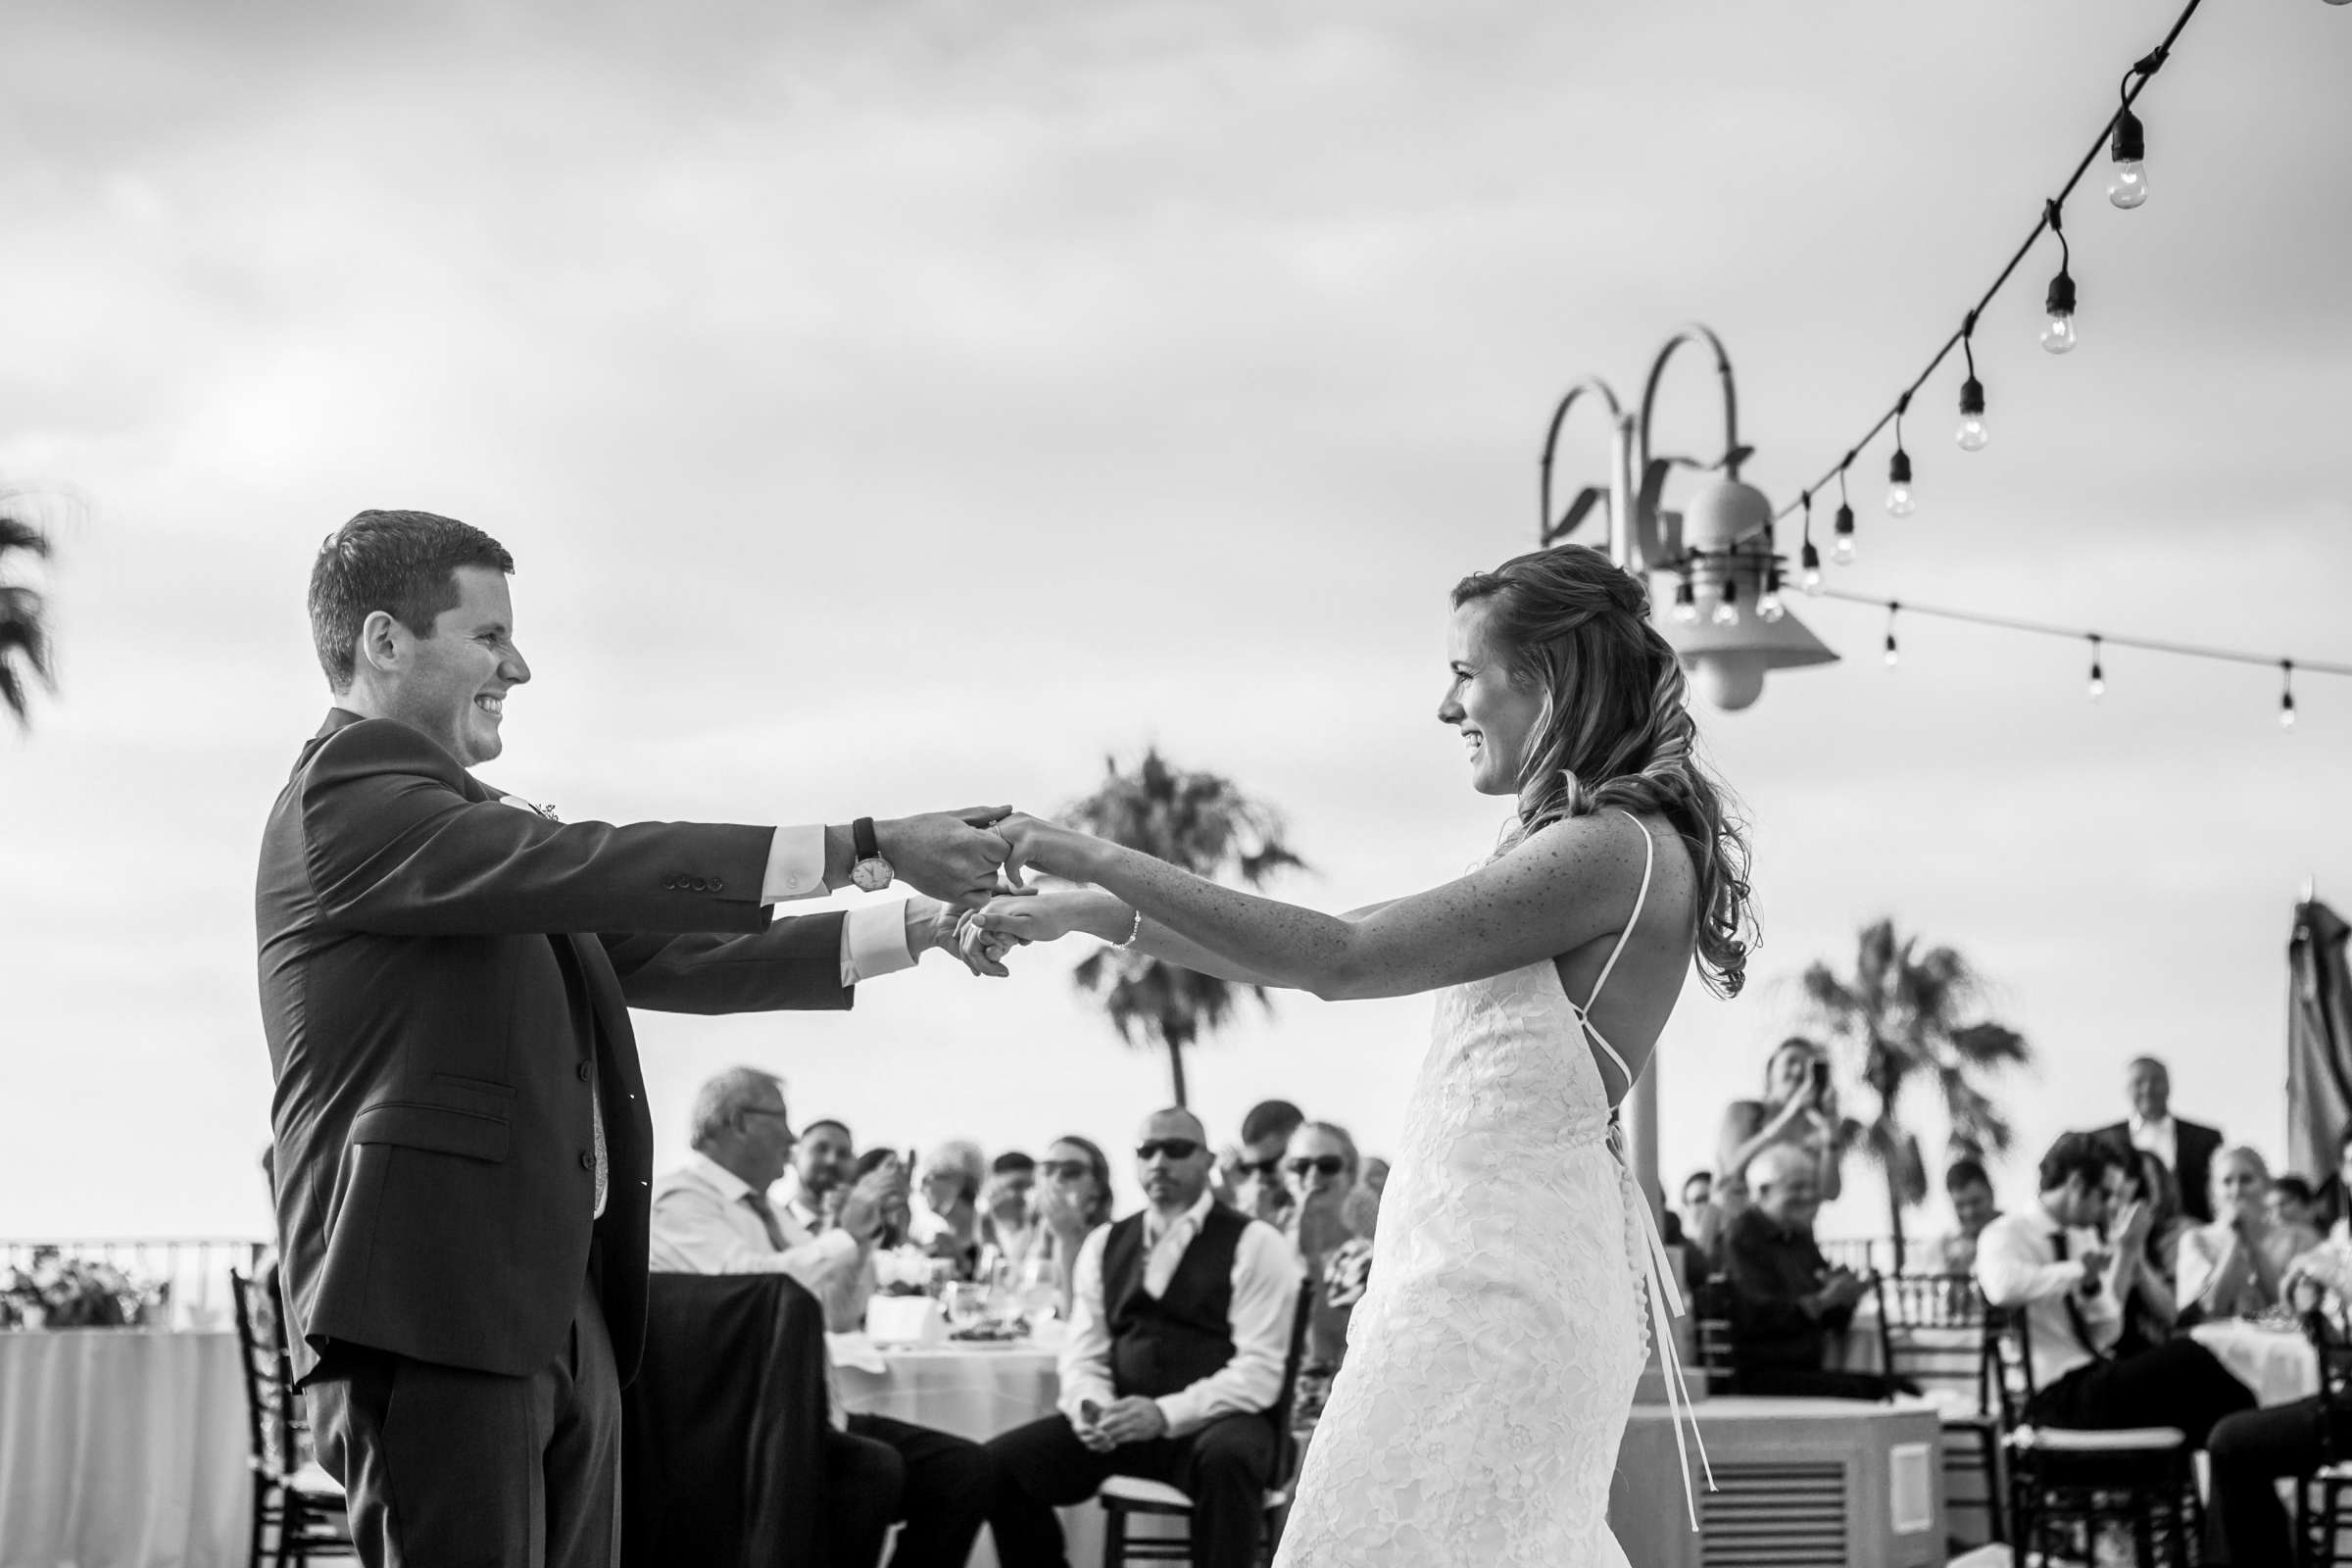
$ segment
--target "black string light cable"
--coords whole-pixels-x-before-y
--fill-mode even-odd
[[[1920,615],[1995,629],[2089,643],[2090,655],[2088,696],[2095,701],[2107,691],[2102,653],[2107,644],[2152,653],[2223,662],[2278,667],[2282,675],[2278,717],[2281,728],[2292,729],[2297,721],[2292,680],[2297,671],[2352,678],[2352,663],[2295,660],[2184,642],[2085,630],[2007,615],[1873,597],[1833,589],[1822,589],[1818,597],[1886,610],[1887,617],[1884,648],[1886,664],[1896,664],[1895,619],[1898,613]]]
[[[1938,369],[1955,347],[1966,349],[1976,321],[1999,293],[2046,231],[2053,231],[2062,208],[2103,151],[2109,154],[2114,167],[2109,199],[2120,207],[2136,207],[2145,198],[2144,128],[2132,107],[2169,58],[2172,48],[2204,0],[2189,0],[2156,48],[2132,66],[2123,78],[2119,105],[2055,196],[2044,203],[2042,213],[2020,246],[1964,318],[1964,326],[1945,339],[1920,372],[1855,443],[1840,467],[1901,416],[1910,400]],[[1895,461],[1890,470],[1889,512],[1898,516],[1910,514],[1911,467],[1898,431]],[[2069,318],[2072,314],[2073,281],[2063,261],[2061,275],[2068,279]],[[1825,487],[1835,468],[1814,481],[1813,488]],[[1787,517],[1795,508],[1784,507],[1776,516]],[[1976,384],[1971,352],[1970,384]],[[1905,505],[1897,509],[1898,493]]]

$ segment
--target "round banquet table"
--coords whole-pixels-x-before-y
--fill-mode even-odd
[[[0,1333],[0,1568],[242,1568],[251,1499],[246,1465],[248,1438],[235,1334],[114,1329],[43,1330]]]
[[[2274,1406],[2316,1396],[2321,1390],[2317,1352],[2299,1329],[2266,1327],[2250,1321],[2230,1320],[2197,1325],[2188,1332],[2255,1394],[2261,1406]]]
[[[882,1349],[885,1371],[875,1372],[840,1360],[836,1371],[844,1403],[851,1412],[885,1416],[936,1429],[980,1442],[1055,1411],[1058,1384],[1055,1351],[1031,1343],[1019,1342],[1004,1346],[935,1344]],[[1091,1501],[1059,1510],[1070,1563],[1091,1564],[1102,1560],[1102,1517],[1099,1503]],[[998,1568],[993,1540],[984,1526],[971,1558],[971,1568]]]

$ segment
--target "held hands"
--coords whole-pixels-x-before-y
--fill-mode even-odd
[[[931,813],[875,822],[875,845],[899,876],[925,895],[968,906],[996,892],[998,869],[1007,859],[1007,841],[989,827],[1010,814],[1010,807],[969,808],[952,813]]]
[[[1089,835],[1026,813],[1010,813],[994,823],[994,831],[1008,848],[1003,863],[1006,883],[1016,889],[1023,885],[1021,873],[1027,868],[1073,881],[1091,881],[1091,853],[1101,842]]]

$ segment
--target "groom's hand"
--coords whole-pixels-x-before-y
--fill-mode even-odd
[[[971,808],[954,813],[931,813],[875,822],[876,847],[900,876],[918,891],[953,904],[985,899],[996,891],[998,870],[1008,853],[1006,843],[987,826],[1010,813],[1008,807]]]

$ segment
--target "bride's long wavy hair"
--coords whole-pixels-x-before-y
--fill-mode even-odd
[[[1473,573],[1454,587],[1453,605],[1485,605],[1482,632],[1488,648],[1523,689],[1541,689],[1544,704],[1522,763],[1513,843],[1558,820],[1618,808],[1665,816],[1683,840],[1697,875],[1696,960],[1709,989],[1726,998],[1739,994],[1755,929],[1750,903],[1747,832],[1726,789],[1699,759],[1684,674],[1676,654],[1648,619],[1648,592],[1642,581],[1588,546],[1566,545],[1515,557],[1491,572]]]

